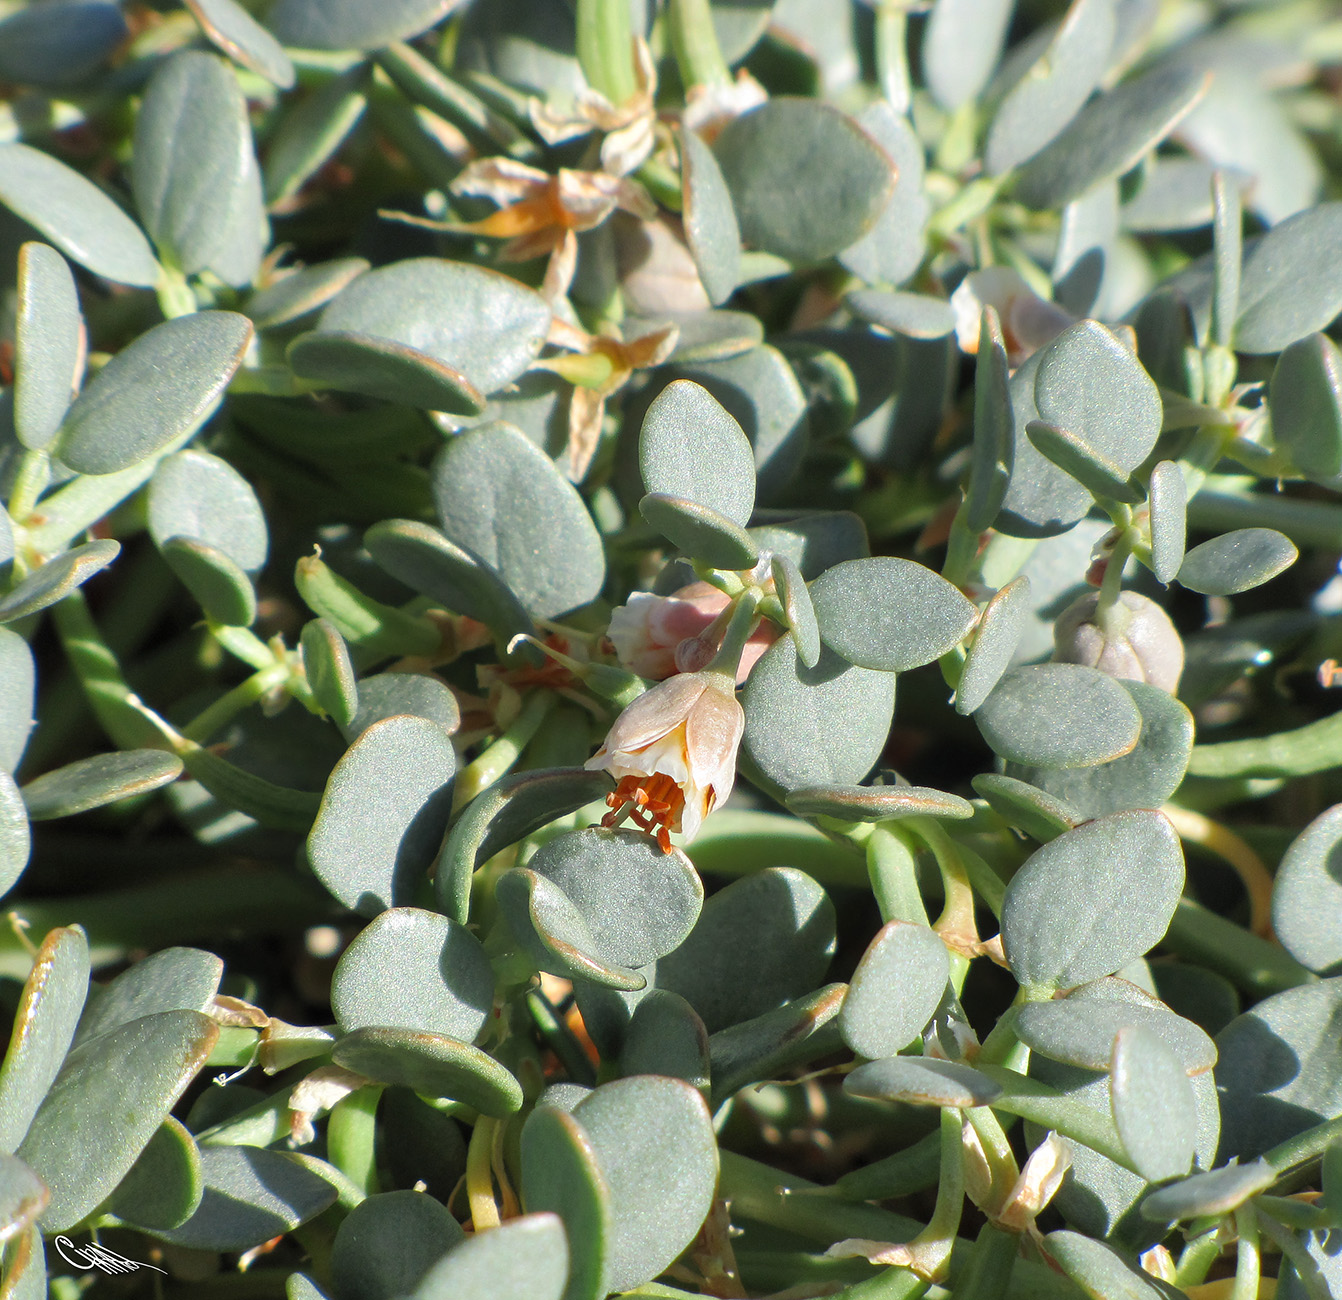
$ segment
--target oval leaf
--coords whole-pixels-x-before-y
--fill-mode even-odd
[[[653,1076],[638,1076],[603,1085],[576,1106],[572,1116],[589,1137],[596,1163],[611,1192],[611,1233],[602,1279],[603,1292],[624,1291],[656,1277],[668,1267],[695,1238],[712,1204],[718,1177],[718,1148],[708,1109],[698,1091],[679,1080]],[[675,1151],[675,1164],[665,1162],[664,1153]]]
[[[308,858],[321,881],[345,906],[369,916],[410,901],[420,884],[443,835],[449,814],[456,757],[451,741],[435,723],[404,715],[373,724],[354,742],[332,771],[307,843]]]
[[[253,333],[250,320],[234,312],[205,311],[168,320],[147,331],[119,353],[90,381],[73,405],[65,421],[57,453],[71,468],[85,474],[108,474],[131,466],[200,428],[238,367]]]
[[[833,107],[811,100],[775,97],[762,106],[732,119],[718,136],[713,149],[732,197],[742,238],[757,249],[796,261],[814,261],[834,255],[858,240],[872,227],[891,196],[895,178],[893,162],[854,120]],[[825,159],[824,168],[816,168],[816,159]],[[806,202],[796,200],[804,192]]]
[[[679,133],[684,207],[682,214],[686,237],[703,285],[711,303],[718,306],[735,291],[740,275],[740,233],[730,194],[717,161],[712,152],[695,131],[682,125]]]
[[[170,538],[187,537],[221,551],[246,573],[255,574],[264,566],[269,546],[265,515],[251,485],[226,460],[191,448],[163,458],[156,467],[148,490],[148,527],[157,546],[162,547]]]
[[[109,539],[100,539],[74,548],[44,563],[0,599],[0,623],[11,622],[35,613],[59,601],[109,564],[120,552],[120,543]]]
[[[569,1272],[569,1246],[561,1219],[548,1213],[533,1213],[507,1222],[486,1232],[476,1234],[450,1251],[429,1270],[409,1300],[489,1300],[506,1295],[512,1300],[559,1300],[568,1293],[565,1288]]]
[[[521,1086],[508,1070],[483,1051],[448,1037],[425,1032],[385,1027],[365,1027],[343,1036],[331,1050],[334,1062],[380,1083],[405,1086],[424,1096],[452,1098],[487,1115],[501,1119],[519,1110],[523,1100]]]
[[[1309,969],[1323,975],[1334,975],[1342,971],[1342,805],[1337,805],[1320,815],[1294,840],[1283,857],[1275,877],[1272,898],[1272,920],[1274,932],[1288,952]]]
[[[810,587],[822,641],[858,667],[891,672],[904,671],[929,663],[951,649],[967,634],[977,615],[974,606],[949,582],[925,566],[899,557],[884,556],[841,563],[822,574]]]
[[[1187,1175],[1194,1158],[1198,1125],[1197,1103],[1183,1067],[1157,1035],[1139,1025],[1121,1027],[1115,1038],[1111,1071],[1111,1102],[1114,1121],[1124,1147],[1139,1172],[1151,1182]]]
[[[929,927],[892,920],[877,933],[855,971],[838,1020],[844,1040],[857,1055],[873,1058],[893,1056],[919,1036],[937,1010],[946,991],[950,971],[949,956],[941,939]]]
[[[1164,936],[1183,890],[1184,866],[1179,840],[1167,819],[1155,811],[1119,812],[1070,830],[1034,852],[1008,884],[1001,915],[1003,945],[1011,971],[1022,984],[1068,987],[1107,975],[1149,950]]]
[[[601,539],[580,495],[544,451],[511,424],[496,422],[457,435],[435,460],[430,474],[443,535],[497,571],[534,618],[555,618],[595,599],[605,581],[605,560]]]
[[[1186,554],[1177,575],[1179,583],[1189,589],[1207,595],[1232,595],[1257,587],[1279,575],[1298,558],[1299,552],[1289,538],[1271,528],[1243,528],[1227,533],[1195,547]]]
[[[480,941],[469,931],[437,913],[407,906],[386,910],[361,931],[341,957],[332,980],[332,1006],[342,1033],[368,1026],[389,1026],[430,1032],[470,1043],[484,1026],[494,999],[494,976]]]
[[[550,307],[539,293],[500,273],[477,266],[435,258],[408,258],[359,276],[332,301],[321,316],[320,331],[352,331],[405,346],[455,370],[482,393],[490,394],[519,377],[540,352],[551,323]]]
[[[208,1056],[218,1037],[219,1027],[205,1015],[190,1011],[169,1011],[137,1019],[72,1051],[41,1105],[17,1153],[52,1189],[52,1199],[41,1219],[45,1231],[58,1232],[70,1228],[98,1206],[121,1181]],[[88,1141],[72,1145],[68,1137],[73,1131],[87,1136]]]
[[[69,816],[153,791],[176,779],[183,769],[182,760],[173,754],[155,749],[138,749],[93,756],[73,763],[37,778],[23,787],[22,792],[30,820],[37,821]]]
[[[986,740],[998,754],[1013,761],[1053,768],[1083,767],[1110,761],[1133,750],[1139,739],[1142,715],[1119,681],[1095,669],[1074,664],[1050,663],[1016,668],[1004,676],[974,715]]]
[[[740,698],[746,719],[741,752],[747,776],[767,789],[785,791],[820,785],[856,786],[880,757],[888,737],[894,706],[896,676],[854,666],[826,649],[813,669],[802,665],[792,638],[782,638],[766,651],[751,672]]]
[[[70,258],[95,274],[120,283],[143,287],[155,286],[161,271],[146,237],[117,204],[92,183],[56,159],[23,143],[0,143],[0,201],[33,226]]]
[[[46,448],[56,436],[81,376],[84,357],[84,325],[74,280],[66,260],[50,246],[33,241],[20,248],[17,319],[15,323],[14,384],[14,428],[20,442],[30,449]]]
[[[261,184],[244,97],[230,66],[214,55],[184,49],[161,62],[145,90],[136,121],[131,169],[132,190],[142,222],[165,260],[190,276],[208,268],[229,283],[241,286],[252,282],[269,236],[261,212]]]
[[[753,450],[739,424],[705,388],[689,380],[678,380],[664,387],[647,410],[639,437],[639,461],[646,492],[680,497],[708,508],[743,527],[750,520],[755,498],[755,474]]]
[[[866,1063],[848,1074],[844,1082],[844,1090],[855,1096],[902,1102],[913,1105],[944,1106],[961,1108],[988,1105],[1001,1094],[1001,1088],[990,1079],[968,1065],[941,1059],[896,1056]]]

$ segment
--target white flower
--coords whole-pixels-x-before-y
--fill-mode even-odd
[[[984,307],[992,306],[999,315],[1009,363],[1014,367],[1049,342],[1076,320],[1063,308],[1038,296],[1016,270],[1001,265],[970,272],[951,296],[950,303],[956,319],[955,331],[962,352],[977,354],[981,319]]]
[[[584,765],[589,770],[608,770],[618,783],[606,800],[612,810],[603,820],[603,825],[614,826],[626,818],[655,836],[665,852],[670,852],[670,831],[680,832],[692,838],[709,812],[729,794],[735,779],[736,757],[744,726],[744,715],[728,680],[718,673],[678,673],[635,699],[615,721],[599,751]]]

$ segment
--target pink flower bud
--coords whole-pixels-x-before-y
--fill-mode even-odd
[[[666,597],[639,591],[612,612],[608,635],[621,665],[650,680],[664,680],[679,672],[697,671],[711,661],[717,645],[704,642],[686,647],[679,662],[676,650],[685,642],[701,638],[730,603],[727,596],[707,582],[695,582]],[[744,650],[737,679],[740,684],[780,631],[766,620],[754,631]]]

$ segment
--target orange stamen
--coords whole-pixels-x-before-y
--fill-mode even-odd
[[[663,773],[655,773],[649,776],[627,776],[621,779],[614,791],[607,795],[606,802],[612,810],[603,817],[601,825],[609,827],[617,826],[627,819],[649,834],[654,834],[664,853],[671,853],[670,831],[678,827],[684,803],[684,791],[671,777]]]

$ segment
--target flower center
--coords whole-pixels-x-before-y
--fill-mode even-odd
[[[614,791],[607,795],[606,801],[612,810],[603,817],[601,825],[609,827],[617,826],[627,818],[646,832],[654,834],[664,853],[671,853],[670,831],[678,827],[684,802],[684,790],[670,777],[662,772],[649,775],[632,775],[622,778]]]

